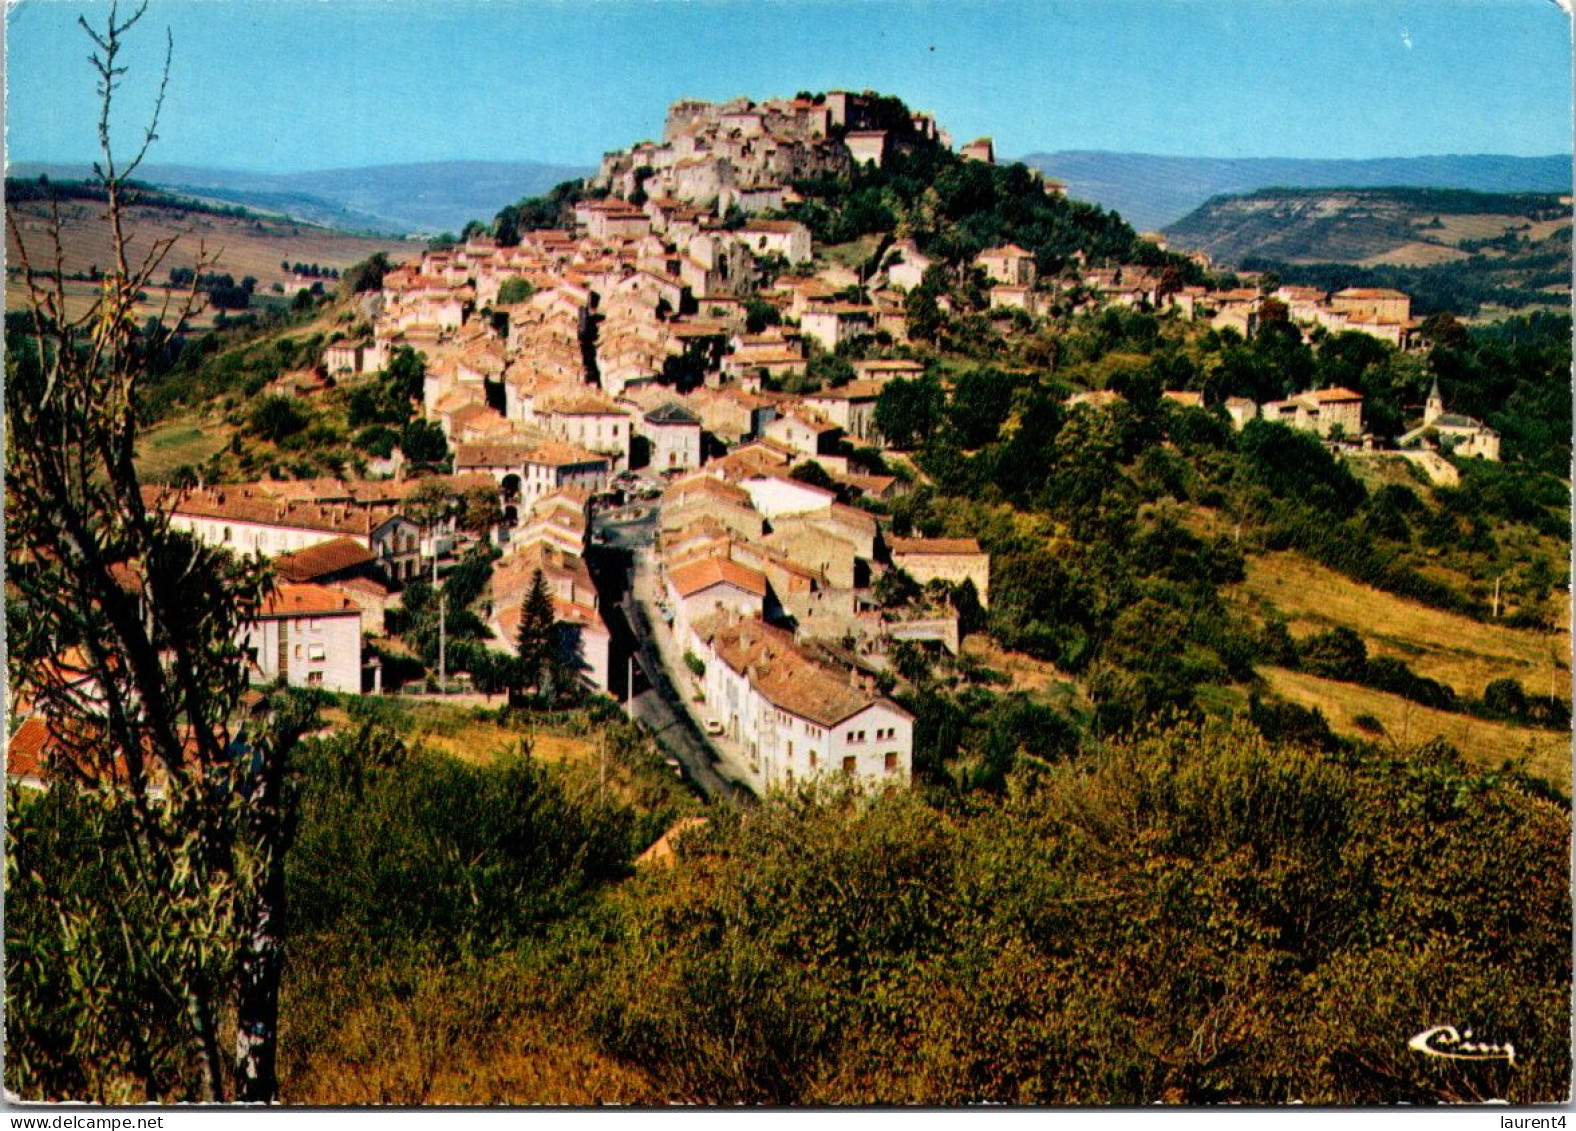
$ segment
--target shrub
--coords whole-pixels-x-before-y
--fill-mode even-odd
[[[259,401],[253,408],[249,419],[252,430],[262,438],[274,443],[279,443],[304,429],[309,422],[309,417],[292,399],[281,396],[268,396]]]

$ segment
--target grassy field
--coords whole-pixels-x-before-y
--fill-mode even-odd
[[[419,744],[467,762],[483,764],[516,749],[522,740],[529,742],[534,759],[554,764],[594,764],[598,753],[596,740],[555,727],[518,727],[501,725],[485,711],[428,701],[380,700],[377,708],[411,745]],[[324,711],[324,722],[337,726],[352,726],[351,715],[338,708]],[[494,705],[502,706],[503,697],[497,697]]]
[[[818,247],[818,257],[830,265],[855,270],[868,260],[879,244],[880,236],[868,235],[847,243]]]
[[[229,443],[233,429],[221,419],[204,414],[181,417],[158,424],[145,431],[140,438],[138,454],[138,470],[144,481],[151,483],[165,482],[175,469],[184,465],[198,466]]]
[[[1546,634],[1480,622],[1411,602],[1357,583],[1292,553],[1278,553],[1249,558],[1246,582],[1234,588],[1232,596],[1257,613],[1272,605],[1287,617],[1293,636],[1300,637],[1338,626],[1352,628],[1365,639],[1371,654],[1399,658],[1421,675],[1444,682],[1463,695],[1480,696],[1488,683],[1500,678],[1518,678],[1530,693],[1570,696],[1570,633]]]
[[[1367,267],[1389,265],[1424,267],[1465,259],[1469,256],[1460,249],[1422,241],[1417,241],[1400,245],[1383,253],[1360,260],[1358,265]]]
[[[1519,727],[1426,708],[1408,700],[1355,685],[1268,666],[1259,671],[1276,695],[1301,706],[1320,709],[1336,732],[1368,739],[1376,737],[1356,725],[1358,716],[1370,715],[1383,725],[1385,736],[1404,748],[1439,738],[1446,740],[1476,766],[1492,769],[1524,757],[1526,770],[1550,782],[1568,794],[1571,787],[1571,746],[1568,734]]]

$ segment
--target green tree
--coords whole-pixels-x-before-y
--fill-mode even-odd
[[[439,463],[448,458],[449,448],[441,427],[438,423],[419,419],[412,419],[405,424],[400,435],[400,447],[407,459],[415,463]]]
[[[520,621],[516,639],[516,656],[518,664],[517,685],[511,690],[516,698],[523,698],[526,692],[535,690],[539,695],[548,679],[548,668],[555,649],[554,632],[555,616],[547,580],[540,568],[533,573],[531,588],[522,602]]]
[[[385,380],[391,396],[404,403],[422,399],[425,374],[425,363],[421,354],[406,345],[394,349],[385,373]]]
[[[458,522],[461,529],[481,537],[486,536],[492,528],[503,521],[504,517],[497,489],[489,484],[480,484],[466,489],[461,495]]]
[[[365,260],[361,261],[346,269],[340,280],[340,290],[342,294],[352,295],[381,289],[384,277],[393,267],[384,252],[377,252]]]
[[[271,395],[260,399],[253,408],[249,418],[253,431],[264,439],[276,444],[304,430],[311,420],[292,398],[278,395]]]
[[[967,578],[951,589],[950,602],[958,616],[960,637],[983,631],[986,625],[986,614],[972,580]]]
[[[753,335],[761,334],[768,326],[780,325],[781,321],[781,313],[774,305],[759,299],[751,298],[746,301],[746,332]]]
[[[498,305],[510,305],[528,300],[536,293],[535,285],[529,279],[522,277],[511,277],[504,280],[500,286],[497,298]]]
[[[876,404],[874,417],[877,428],[891,446],[901,449],[912,448],[928,440],[940,421],[945,402],[945,395],[938,380],[927,375],[913,380],[895,378],[883,387]]]
[[[448,516],[452,507],[451,493],[448,484],[440,478],[429,478],[421,480],[406,497],[402,508],[404,515],[420,527],[424,537],[430,538],[434,529]]]

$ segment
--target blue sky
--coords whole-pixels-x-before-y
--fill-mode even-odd
[[[154,84],[166,25],[174,38],[174,64],[156,161],[275,172],[463,158],[591,164],[602,152],[660,132],[663,108],[677,97],[771,96],[805,90],[875,88],[935,113],[958,140],[992,134],[1000,154],[1096,148],[1206,156],[1366,157],[1485,152],[1533,155],[1571,151],[1571,44],[1568,17],[1550,0],[866,0],[575,0],[153,0],[129,52],[128,123],[141,111]],[[75,17],[105,12],[94,0],[19,0],[7,18],[8,156],[16,160],[77,161],[93,156],[95,109],[87,41]]]

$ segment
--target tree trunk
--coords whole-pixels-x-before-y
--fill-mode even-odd
[[[271,743],[252,778],[252,831],[263,854],[262,870],[241,957],[237,1012],[235,1076],[237,1098],[240,1102],[270,1104],[278,1102],[277,1053],[279,994],[284,956],[286,825],[282,811],[285,744]]]
[[[210,994],[193,987],[187,994],[187,1011],[202,1070],[202,1082],[201,1101],[207,1103],[223,1103],[226,1099],[226,1082],[219,1042],[218,1030]]]

